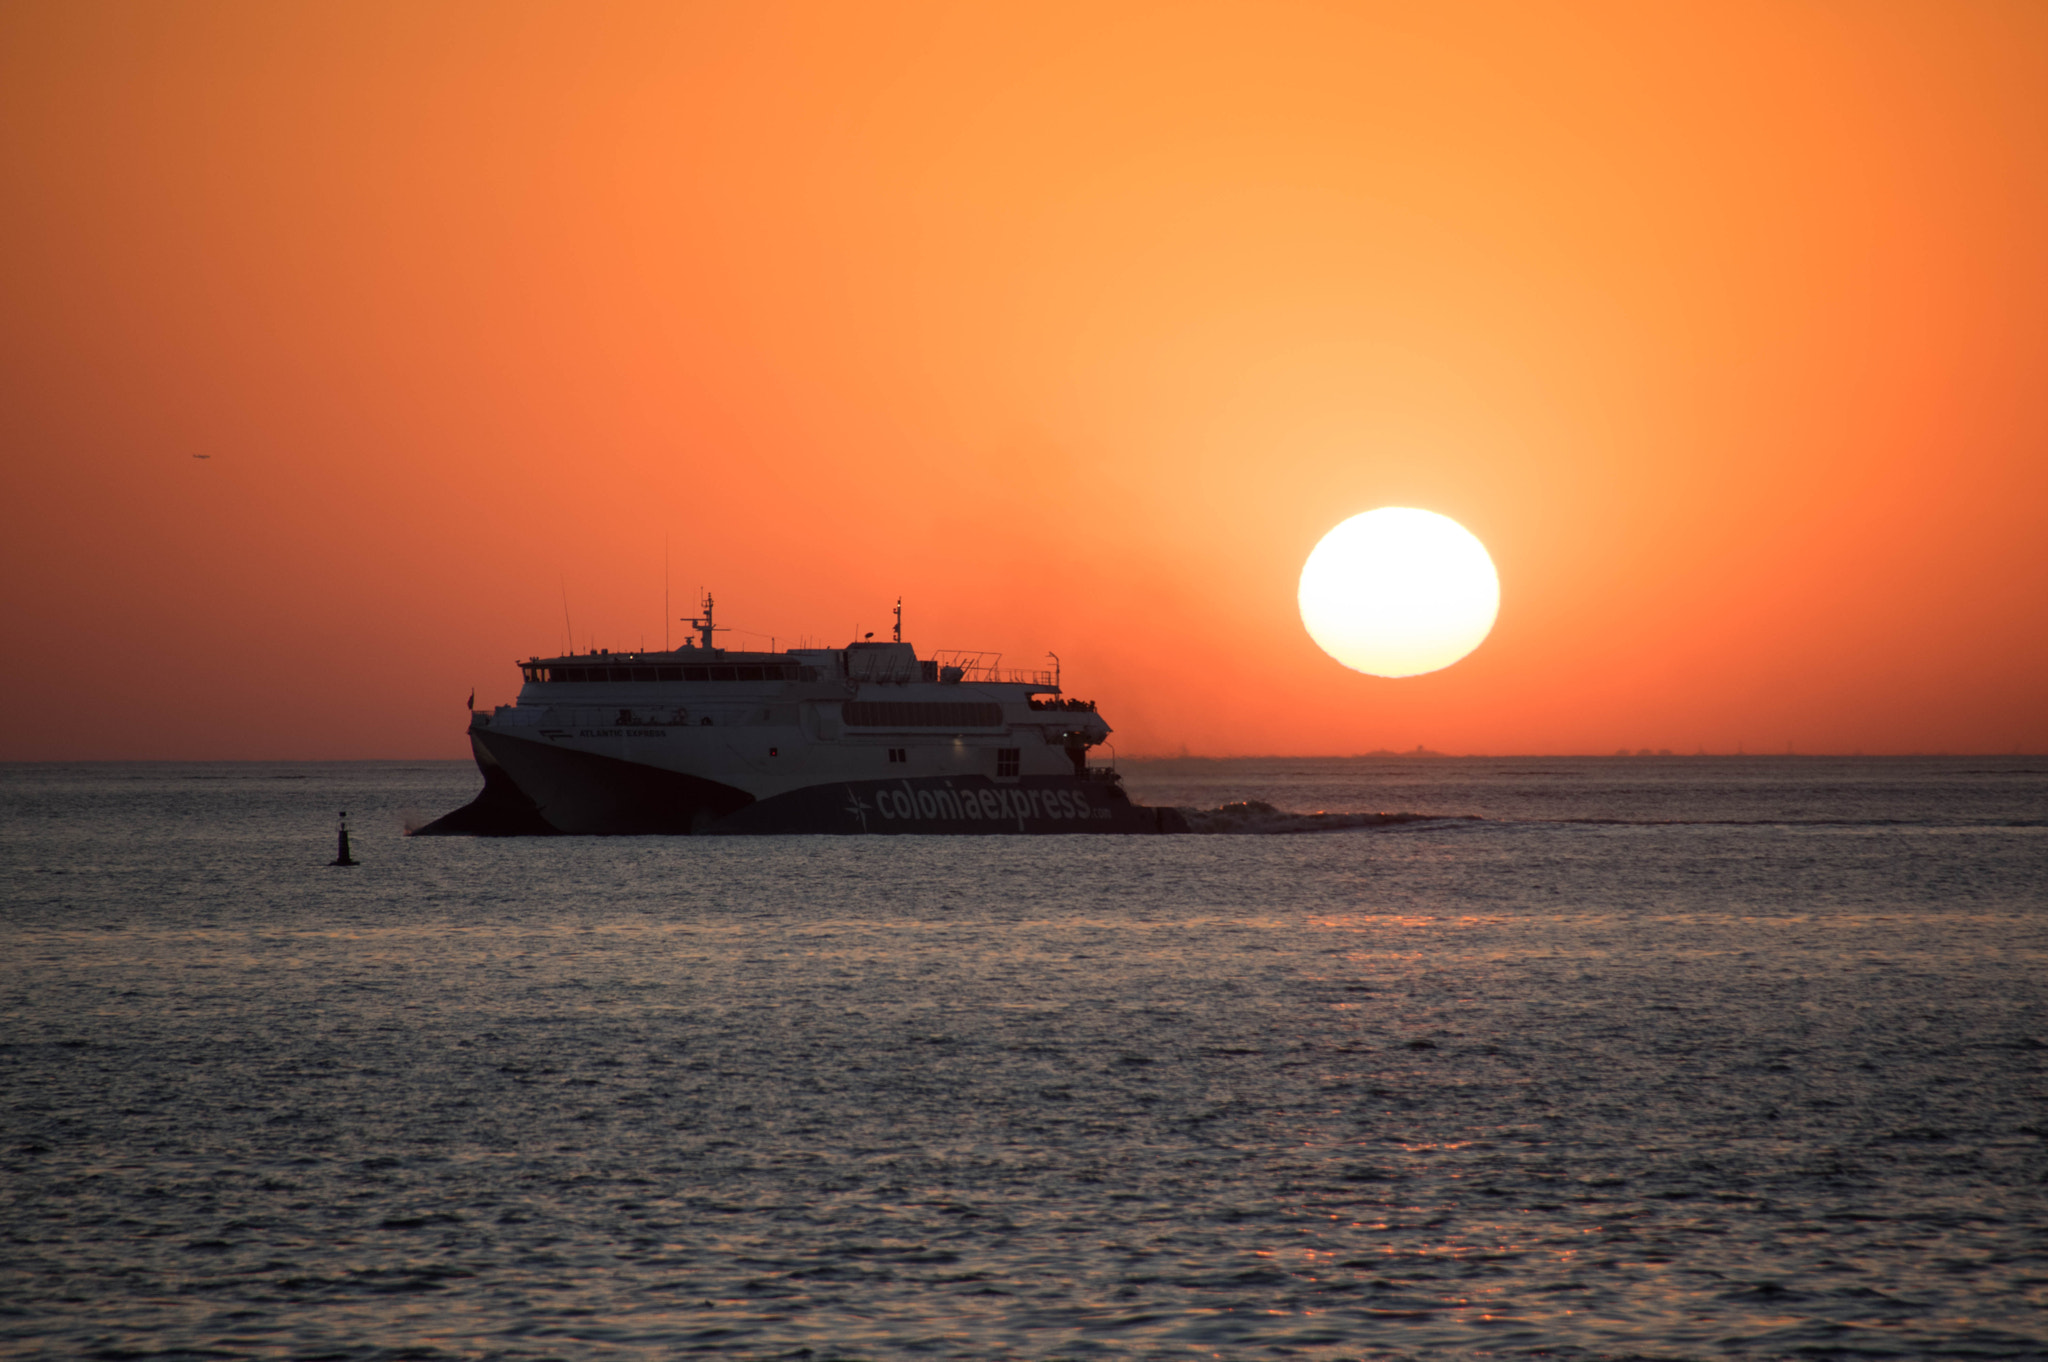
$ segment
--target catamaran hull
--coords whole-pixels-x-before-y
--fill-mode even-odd
[[[733,784],[517,736],[472,730],[472,749],[485,780],[485,790],[470,804],[418,830],[418,835],[687,835],[692,834],[969,835],[1187,832],[1178,809],[1137,805],[1112,781],[1074,776],[1031,775],[1008,779],[969,774],[823,782],[761,797]]]

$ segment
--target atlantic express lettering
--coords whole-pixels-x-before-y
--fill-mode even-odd
[[[985,787],[977,789],[915,788],[906,782],[900,788],[882,787],[871,792],[874,808],[884,819],[914,821],[998,820],[1023,818],[1063,820],[1113,819],[1112,810],[1091,806],[1083,794],[1074,790],[1013,787]]]

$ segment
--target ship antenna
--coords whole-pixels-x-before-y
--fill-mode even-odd
[[[1059,691],[1061,666],[1059,656],[1055,653],[1049,650],[1047,655],[1053,659],[1055,663],[1055,692]]]
[[[714,632],[718,627],[713,624],[714,599],[711,593],[704,591],[701,604],[702,616],[690,618],[688,622],[701,633],[703,647],[709,650],[714,648]]]
[[[894,630],[894,641],[901,644],[902,622],[902,599],[900,595],[894,608],[895,623]]]
[[[565,629],[568,634],[568,654],[574,656],[573,631],[573,625],[570,618],[569,605],[566,589],[566,578],[564,573],[561,579],[561,586],[565,617]]]

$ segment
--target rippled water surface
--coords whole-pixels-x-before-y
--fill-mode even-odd
[[[1141,798],[1200,807],[1254,799],[1283,812],[1418,812],[1444,818],[1301,834],[1141,838],[405,839],[405,819],[454,808],[478,783],[464,764],[0,767],[0,1353],[59,1356],[396,1357],[2023,1357],[2048,1357],[2048,761],[1980,759],[1168,762],[1126,768]],[[334,810],[351,810],[359,869],[327,869]]]

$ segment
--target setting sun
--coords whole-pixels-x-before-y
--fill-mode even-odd
[[[1304,625],[1315,642],[1343,665],[1361,672],[1393,679],[1441,670],[1466,656],[1487,637],[1499,610],[1499,582],[1492,560],[1479,540],[1450,518],[1423,510],[1387,506],[1348,519],[1327,534],[1310,555],[1300,575],[1298,602]]]

